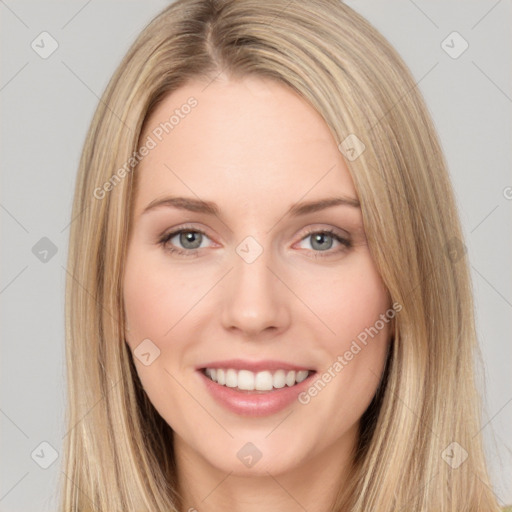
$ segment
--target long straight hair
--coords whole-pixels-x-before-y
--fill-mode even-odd
[[[86,138],[77,178],[71,226],[66,295],[66,344],[68,399],[61,505],[63,511],[178,511],[181,507],[173,449],[173,433],[144,393],[124,338],[122,282],[137,175],[136,158],[145,121],[164,97],[192,80],[213,81],[221,72],[234,79],[253,75],[278,81],[296,91],[322,116],[345,156],[361,205],[365,230],[371,254],[393,301],[403,305],[396,319],[385,376],[372,404],[361,419],[360,437],[348,485],[339,491],[331,510],[356,512],[411,510],[418,512],[476,512],[500,510],[490,486],[479,430],[481,406],[475,383],[474,358],[477,352],[470,273],[447,167],[431,118],[409,69],[388,42],[369,22],[339,0],[177,0],[165,9],[140,33],[114,74],[99,103]],[[343,144],[356,141],[362,153],[355,159]],[[456,455],[461,465],[449,463]]]

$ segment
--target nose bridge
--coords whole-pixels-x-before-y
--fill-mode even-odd
[[[282,284],[270,269],[274,267],[273,256],[270,249],[266,248],[253,237],[248,235],[235,249],[232,260],[234,269],[230,273],[230,282],[224,302],[222,315],[224,326],[229,329],[237,328],[253,335],[268,328],[282,329],[289,319],[289,314],[283,294]]]

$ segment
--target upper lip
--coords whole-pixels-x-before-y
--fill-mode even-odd
[[[254,361],[238,359],[231,359],[229,360],[215,361],[203,364],[197,367],[196,370],[201,370],[207,368],[217,368],[241,370],[248,370],[256,373],[257,372],[267,370],[273,371],[281,369],[291,371],[312,370],[312,368],[276,360],[268,360]]]

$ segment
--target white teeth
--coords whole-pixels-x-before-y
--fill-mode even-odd
[[[237,382],[239,389],[248,390],[254,390],[255,386],[255,378],[254,373],[246,370],[240,370],[238,373],[238,377]],[[236,377],[236,371],[235,374]]]
[[[294,371],[278,370],[273,373],[269,371],[261,371],[256,373],[248,370],[221,369],[207,368],[204,373],[213,381],[225,386],[242,390],[248,390],[269,391],[274,388],[279,389],[288,386],[290,387],[305,380],[308,376],[310,372],[308,370]]]
[[[302,370],[297,372],[296,379],[297,383],[299,383],[306,379],[308,376],[309,372],[306,370]],[[213,371],[215,371],[214,369]]]
[[[284,370],[278,370],[274,373],[273,378],[273,387],[278,388],[282,388],[285,386],[286,382],[286,374]]]
[[[255,378],[255,389],[264,391],[265,390],[271,390],[273,386],[273,382],[272,375],[270,371],[257,372]]]
[[[237,373],[236,371],[232,369],[228,369],[226,373],[225,381],[225,385],[228,387],[237,387],[237,381],[238,381],[237,377]]]
[[[288,372],[285,379],[286,385],[291,386],[292,386],[296,383],[295,382],[296,373],[293,371],[289,372]]]

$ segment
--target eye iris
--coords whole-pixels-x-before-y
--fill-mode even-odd
[[[180,242],[185,248],[194,249],[199,248],[201,244],[201,234],[197,232],[191,231],[183,231],[180,235]],[[192,246],[192,247],[187,244],[191,243],[193,244],[199,240],[199,244],[197,246]]]
[[[313,248],[324,249],[330,249],[332,246],[332,236],[326,233],[320,233],[313,235],[313,239],[312,246]],[[331,243],[327,247],[320,245],[320,247],[315,247],[315,243],[325,241],[326,237],[328,240],[329,238]]]

